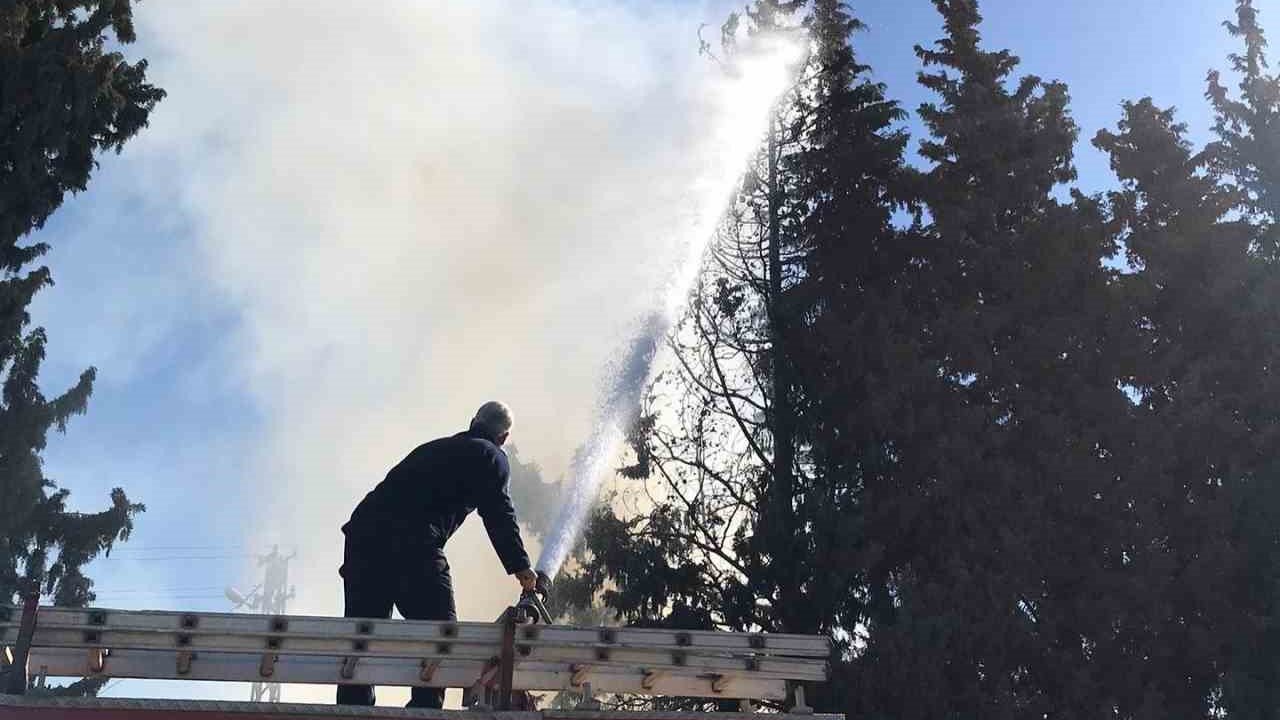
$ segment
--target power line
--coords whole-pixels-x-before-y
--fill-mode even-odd
[[[225,599],[225,595],[220,593],[182,594],[172,594],[158,593],[147,595],[138,595],[130,596],[129,600],[135,601],[140,599],[153,598],[159,598],[177,600],[208,599]],[[103,596],[97,596],[100,601]],[[108,594],[106,597],[115,597]]]
[[[128,543],[113,548],[112,552],[154,551],[152,550],[167,551],[180,550],[184,551],[193,550],[247,550],[248,546],[238,545],[210,544],[202,545],[151,545]]]
[[[103,556],[98,560],[121,560],[138,562],[147,561],[191,561],[237,559],[256,558],[260,555],[252,554],[194,555],[178,555],[168,556],[164,555],[152,556],[118,556],[113,553],[111,556]]]
[[[143,588],[108,588],[104,589],[95,587],[91,590],[96,593],[107,593],[111,594],[132,593],[148,593],[153,594],[158,593],[212,591],[221,590],[221,586],[183,586],[181,587]]]

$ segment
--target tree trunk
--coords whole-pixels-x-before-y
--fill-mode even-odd
[[[773,401],[769,409],[769,425],[774,447],[771,498],[774,517],[767,530],[773,535],[773,574],[778,585],[780,629],[787,632],[801,632],[798,620],[802,606],[797,569],[800,565],[791,557],[794,551],[794,512],[792,502],[794,495],[795,426],[794,409],[791,402],[792,384],[785,347],[786,339],[785,329],[786,312],[783,306],[783,273],[780,219],[783,203],[778,168],[777,117],[771,120],[768,139],[768,260],[766,301]]]

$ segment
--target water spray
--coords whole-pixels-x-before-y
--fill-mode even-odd
[[[561,506],[535,567],[539,577],[539,591],[527,592],[530,609],[536,601],[545,618],[545,610],[540,603],[574,547],[622,441],[638,419],[642,398],[660,364],[658,355],[671,328],[682,313],[700,271],[707,246],[722,215],[723,205],[701,208],[688,230],[687,254],[668,277],[665,296],[656,311],[643,319],[608,378],[607,389],[597,409],[591,432],[575,455],[562,496]],[[722,128],[720,139],[726,155],[703,180],[712,197],[730,198],[745,161],[756,146],[777,98],[794,78],[793,71],[804,49],[780,37],[771,42],[764,42],[752,51],[742,50],[736,55],[727,77],[726,92],[734,93],[733,101],[745,111],[739,116],[758,121]]]
[[[656,314],[647,318],[634,338],[622,362],[613,373],[611,389],[601,404],[590,436],[577,452],[570,470],[571,480],[563,495],[561,508],[536,565],[536,570],[549,581],[557,575],[577,539],[596,496],[600,479],[606,474],[618,446],[638,417],[642,394],[652,379],[657,352],[671,324],[662,314]]]

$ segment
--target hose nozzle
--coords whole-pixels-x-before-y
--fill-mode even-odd
[[[548,624],[552,621],[543,601],[549,597],[551,580],[545,572],[538,571],[534,590],[523,590],[514,608],[516,612],[516,620],[518,624],[528,624],[539,623]]]

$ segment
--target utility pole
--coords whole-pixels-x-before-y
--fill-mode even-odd
[[[278,545],[274,545],[270,553],[258,556],[258,565],[264,568],[264,577],[262,583],[254,587],[246,594],[242,594],[232,588],[228,588],[227,596],[235,605],[235,609],[245,607],[260,614],[269,615],[284,615],[287,611],[287,601],[295,597],[295,588],[288,583],[288,562],[296,557],[296,550],[287,556],[280,554]],[[251,686],[250,697],[251,702],[262,702],[279,703],[281,695],[280,683],[253,682]]]

